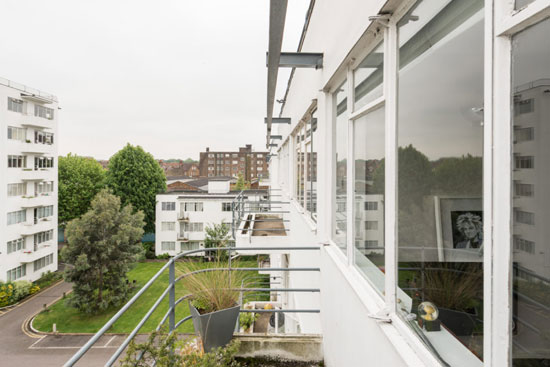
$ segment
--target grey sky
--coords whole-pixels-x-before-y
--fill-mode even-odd
[[[73,153],[106,159],[128,142],[142,146],[159,158],[198,158],[198,153],[208,146],[214,149],[233,149],[251,142],[257,150],[265,150],[266,73],[265,60],[268,38],[269,0],[207,1],[159,0],[96,0],[92,1],[60,0],[4,0],[2,6],[0,76],[57,95],[60,101],[59,154]],[[300,37],[309,0],[289,0],[284,50],[295,51]],[[285,92],[287,72],[280,74],[278,98]]]

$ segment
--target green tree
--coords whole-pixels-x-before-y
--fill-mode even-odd
[[[107,173],[107,186],[112,189],[113,193],[121,198],[122,205],[132,204],[134,209],[143,211],[145,215],[145,229],[146,233],[154,232],[155,226],[155,216],[156,194],[166,191],[166,177],[161,167],[151,154],[146,152],[139,146],[134,147],[128,143],[125,147],[110,158]]]
[[[227,223],[223,223],[217,224],[212,224],[205,227],[205,233],[206,231],[204,247],[206,248],[226,247],[229,242],[231,238],[229,234],[230,227]],[[210,258],[213,255],[214,251],[207,251],[205,255]],[[226,251],[223,251],[217,255],[225,259],[226,255]]]
[[[245,190],[250,188],[250,183],[244,179],[243,175],[240,173],[239,172],[238,177],[235,186],[235,190]]]
[[[91,313],[105,310],[110,306],[117,306],[127,299],[130,291],[126,275],[130,266],[142,252],[140,240],[143,234],[144,216],[141,210],[134,214],[131,204],[121,208],[121,199],[110,193],[108,189],[102,189],[91,202],[91,209],[81,217],[75,219],[68,223],[66,230],[68,243],[62,250],[63,258],[74,266],[66,270],[65,275],[66,280],[73,283],[73,295],[69,300],[69,304],[84,312]]]
[[[99,191],[105,187],[105,181],[106,173],[102,166],[97,161],[92,158],[73,155],[69,153],[66,157],[59,157],[58,170],[59,185],[58,188],[59,223],[63,226],[71,220],[79,217],[88,211],[91,201]]]

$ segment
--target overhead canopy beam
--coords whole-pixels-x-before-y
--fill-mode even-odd
[[[264,120],[264,123],[268,124],[268,131],[270,122],[269,120],[271,120],[271,123],[274,124],[291,124],[291,118],[275,118],[273,117],[270,119],[266,117]]]
[[[270,147],[278,147],[278,144],[271,143],[267,145]]]
[[[282,135],[271,135],[270,138],[272,140],[282,140]]]
[[[279,67],[294,68],[313,68],[317,69],[322,68],[323,64],[323,53],[316,53],[294,52],[281,52],[280,55]],[[267,63],[269,62],[269,51],[266,55]]]
[[[267,91],[267,139],[266,144],[269,145],[271,131],[271,127],[274,105],[278,72],[280,61],[283,37],[285,22],[288,0],[270,0],[269,42],[267,66],[268,70]]]

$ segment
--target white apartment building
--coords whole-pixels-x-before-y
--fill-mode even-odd
[[[58,102],[56,97],[5,79],[0,79],[0,177],[0,217],[0,281],[37,280],[44,272],[57,270],[57,219],[58,201],[57,136]]]
[[[175,255],[181,252],[203,248],[206,235],[206,227],[215,224],[226,223],[231,230],[232,223],[232,202],[239,195],[240,191],[230,191],[231,178],[210,178],[205,181],[206,185],[201,188],[198,187],[192,190],[173,191],[157,195],[156,216],[155,252],[157,255],[164,254]],[[266,194],[265,190],[246,190],[246,196],[251,200],[259,200]],[[197,253],[197,256],[203,256],[203,253]]]
[[[283,275],[283,287],[320,290],[316,292],[291,292],[282,298],[284,309],[319,309],[319,313],[293,313],[284,331],[322,334],[325,365],[331,367],[350,366],[546,366],[550,360],[550,343],[547,330],[550,325],[550,256],[548,199],[550,147],[550,3],[546,0],[487,1],[479,0],[377,0],[311,1],[297,54],[281,54],[281,47],[286,1],[273,0],[270,15],[270,41],[268,64],[267,142],[271,149],[269,167],[272,188],[290,202],[289,211],[281,216],[288,233],[277,242],[289,246],[321,247],[316,256],[309,251],[277,250],[276,238],[245,237],[241,228],[236,237],[236,247],[272,245],[271,266],[295,268],[319,267],[319,274],[291,271]],[[293,67],[279,116],[273,109],[278,68]]]

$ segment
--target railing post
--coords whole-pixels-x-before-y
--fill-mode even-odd
[[[175,260],[171,258],[171,262],[169,266],[169,283],[170,287],[169,296],[169,307],[170,311],[169,318],[169,332],[172,333],[175,329]]]

